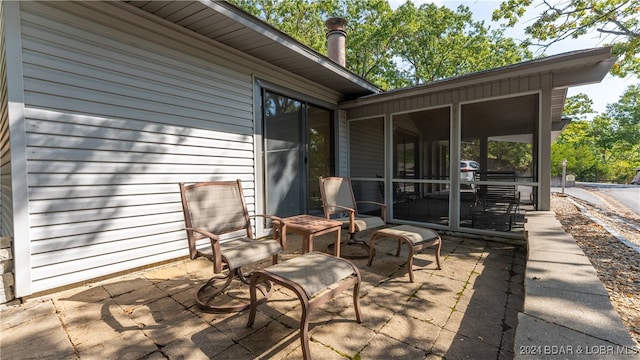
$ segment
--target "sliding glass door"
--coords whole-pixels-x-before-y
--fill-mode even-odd
[[[283,217],[306,213],[321,213],[318,179],[319,176],[331,176],[333,167],[332,140],[332,111],[290,97],[264,90],[263,97],[264,150],[264,155],[267,213]]]

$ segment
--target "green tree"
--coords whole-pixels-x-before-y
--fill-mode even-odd
[[[326,7],[324,3],[318,2],[311,2],[303,0],[290,0],[286,1],[270,0],[231,0],[230,2],[241,8],[245,11],[257,17],[304,44],[321,52],[326,54],[326,44],[323,17],[326,12]]]
[[[635,169],[640,163],[640,85],[635,85],[627,88],[617,103],[609,104],[605,112],[594,118],[590,135],[594,140],[595,147],[600,148],[601,159],[609,171],[608,175],[611,180],[618,182],[629,182],[635,174]]]
[[[580,93],[566,99],[563,111],[563,115],[571,120],[585,120],[587,115],[596,113],[593,109],[593,100],[583,93]]]
[[[483,22],[474,22],[470,10],[462,5],[455,11],[427,3],[417,8],[409,1],[394,11],[386,0],[292,0],[284,1],[262,0],[231,0],[238,6],[321,53],[326,55],[325,20],[337,16],[347,19],[347,41],[346,60],[348,69],[383,89],[398,88],[514,63],[532,57],[524,45],[519,45],[512,39],[505,37],[502,31],[486,29]]]
[[[375,84],[382,89],[389,89],[406,86],[406,82],[402,78],[393,56],[392,48],[398,37],[398,28],[394,14],[388,2],[384,0],[335,0],[327,2],[333,3],[331,16],[344,17],[347,21],[347,36],[346,65],[349,70]]]
[[[640,84],[636,84],[628,87],[616,103],[607,105],[606,114],[613,119],[612,130],[616,132],[619,140],[631,145],[640,143]]]
[[[562,174],[562,164],[563,160],[567,160],[567,171],[576,175],[577,179],[582,180],[593,180],[606,170],[598,160],[598,152],[593,143],[591,135],[591,123],[585,120],[586,114],[594,113],[592,108],[593,102],[586,94],[581,93],[568,98],[565,104],[563,115],[571,121],[552,145],[551,154],[551,175],[558,176]]]
[[[474,22],[472,13],[467,6],[459,6],[455,11],[443,6],[439,7],[432,3],[424,4],[417,8],[408,1],[396,10],[395,14],[399,34],[393,48],[395,55],[410,66],[404,70],[404,76],[413,84],[424,83],[515,63],[531,57],[525,46],[517,45],[513,39],[506,38],[502,32],[486,28],[483,22]]]
[[[502,3],[499,9],[495,10],[492,17],[494,21],[506,20],[505,25],[511,27],[518,23],[528,8],[532,8],[539,13],[534,22],[525,28],[525,32],[533,39],[535,45],[540,45],[543,49],[557,42],[570,38],[577,38],[591,32],[596,31],[600,33],[604,43],[612,44],[614,54],[619,56],[619,60],[612,68],[611,73],[618,76],[623,77],[632,74],[640,75],[640,59],[638,55],[640,51],[640,0],[548,0],[544,1],[524,0],[507,0]]]
[[[578,179],[583,180],[629,182],[635,174],[635,167],[640,166],[640,85],[629,86],[617,103],[607,105],[606,112],[598,115],[590,121],[579,119],[582,113],[590,112],[591,99],[582,94],[577,95],[568,99],[564,110],[565,115],[576,120],[570,123],[552,145],[552,175],[559,175],[561,171],[561,165],[563,158],[568,160],[568,170],[576,175]]]

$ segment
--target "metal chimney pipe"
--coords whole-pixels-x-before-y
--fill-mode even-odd
[[[345,29],[347,21],[343,18],[335,17],[336,18],[331,18],[325,21],[325,25],[327,29],[326,35],[328,44],[328,57],[333,61],[344,67],[346,66],[346,34]]]

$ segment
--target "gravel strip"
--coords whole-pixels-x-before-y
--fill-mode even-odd
[[[551,210],[555,212],[557,219],[562,223],[564,230],[571,234],[593,265],[609,294],[611,302],[623,321],[633,339],[640,345],[640,254],[620,241],[603,227],[590,219],[577,208],[571,197],[563,197],[553,194],[551,201]],[[635,244],[640,244],[640,232],[622,228],[611,216],[614,210],[608,209],[609,213],[587,206],[587,211],[631,242]],[[631,222],[637,221],[633,215],[616,212],[618,216],[624,216]]]

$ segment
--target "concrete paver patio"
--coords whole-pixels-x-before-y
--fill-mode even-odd
[[[205,260],[181,260],[153,268],[30,299],[23,305],[4,309],[0,314],[2,337],[0,345],[0,358],[13,359],[37,358],[62,359],[298,359],[302,357],[299,335],[300,303],[292,292],[278,287],[268,302],[259,306],[254,327],[246,327],[248,311],[229,314],[206,314],[195,307],[194,294],[197,285],[211,276],[211,265]],[[414,262],[415,283],[410,283],[406,267],[406,247],[400,257],[394,257],[396,241],[382,240],[377,243],[377,254],[372,266],[366,266],[367,259],[353,260],[361,270],[363,281],[360,292],[363,323],[356,323],[350,290],[310,314],[311,355],[316,359],[383,359],[391,358],[414,359],[512,359],[514,335],[519,311],[523,308],[523,282],[527,249],[516,245],[443,235],[442,270],[437,270],[433,247],[416,254]],[[300,237],[288,236],[289,247],[283,259],[300,255]],[[324,251],[333,240],[332,234],[315,238],[315,249]],[[248,296],[247,286],[239,284],[235,292],[238,297]]]

